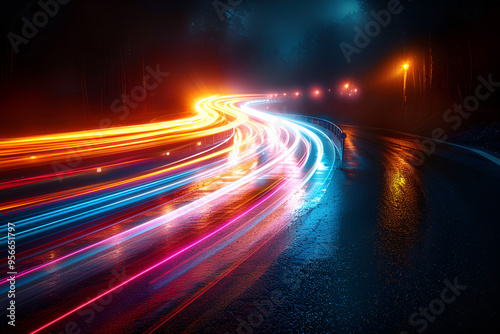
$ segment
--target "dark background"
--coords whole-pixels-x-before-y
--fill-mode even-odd
[[[457,1],[403,0],[403,13],[392,17],[391,23],[348,63],[338,45],[342,42],[353,44],[355,26],[363,30],[367,22],[373,20],[368,12],[386,9],[388,1],[368,0],[315,1],[247,0],[225,12],[222,21],[210,0],[184,1],[163,1],[73,0],[60,7],[59,13],[15,54],[7,37],[8,32],[21,33],[23,16],[30,19],[41,9],[37,1],[4,1],[1,9],[2,23],[0,110],[0,137],[9,137],[74,129],[96,128],[102,118],[109,117],[115,125],[147,121],[162,114],[176,117],[189,111],[196,98],[212,94],[245,93],[302,92],[301,98],[287,98],[286,106],[276,106],[286,111],[315,114],[340,122],[395,129],[430,136],[433,128],[442,127],[453,140],[495,150],[499,147],[499,92],[481,104],[479,109],[455,131],[442,120],[444,112],[474,92],[478,82],[477,77],[492,74],[495,81],[500,81],[498,34],[499,5],[480,1]],[[171,75],[123,120],[111,111],[111,103],[143,82],[144,67],[157,67]],[[408,84],[408,117],[404,120],[403,103],[403,73],[401,65],[409,61]],[[355,84],[360,90],[358,98],[346,99],[338,94],[343,82]],[[321,89],[321,98],[310,98],[310,91],[316,87]]]

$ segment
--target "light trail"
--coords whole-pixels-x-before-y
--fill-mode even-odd
[[[67,175],[85,182],[90,171],[98,165],[102,171],[124,171],[109,174],[91,183],[65,189],[65,185],[56,183],[58,175],[45,173],[22,180],[7,180],[0,184],[0,189],[14,191],[21,187],[41,187],[49,181],[55,188],[42,194],[0,203],[0,213],[3,218],[16,223],[18,241],[26,247],[17,257],[25,266],[17,275],[20,301],[30,305],[33,320],[23,329],[34,334],[53,327],[84,308],[123,287],[137,289],[145,277],[160,293],[186,273],[200,270],[204,263],[230,253],[233,263],[226,263],[234,269],[290,223],[287,219],[274,220],[270,218],[276,210],[290,203],[296,206],[318,196],[318,189],[328,182],[333,168],[335,153],[331,140],[319,128],[258,110],[265,103],[263,95],[213,96],[202,100],[194,106],[193,116],[184,119],[85,132],[76,132],[0,140],[0,167],[4,171],[48,165],[71,150],[91,160],[90,164],[69,171]],[[99,293],[72,291],[68,298],[54,300],[56,307],[49,313],[33,301],[51,297],[53,291],[43,288],[48,285],[53,287],[58,278],[72,275],[71,283],[64,283],[61,288],[88,281],[94,274],[105,272],[116,250],[120,250],[120,262],[134,262],[134,272],[130,278]],[[167,322],[230,272],[222,269],[225,265],[221,259],[220,266],[203,275],[209,279],[205,288],[179,292],[186,301],[166,312],[167,316],[150,328],[154,330]],[[149,253],[152,239],[155,246],[152,255],[137,263],[136,255]],[[9,282],[6,278],[0,282],[0,292],[6,291]],[[215,219],[201,223],[202,212],[209,214]],[[166,162],[154,157],[164,155],[165,147],[170,147]],[[176,145],[182,148],[182,153],[170,154]],[[156,152],[153,157],[140,155],[145,152]],[[133,215],[124,212],[136,207]],[[230,252],[237,245],[238,253]],[[88,294],[96,296],[87,301]],[[89,146],[88,137],[94,138]],[[141,209],[143,205],[153,209]],[[318,173],[320,168],[327,172]]]

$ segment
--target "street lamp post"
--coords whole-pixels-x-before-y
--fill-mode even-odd
[[[404,117],[406,121],[407,115],[407,97],[406,92],[407,74],[407,70],[409,66],[408,64],[404,64],[403,66],[404,70],[404,91],[403,89],[404,97]]]
[[[344,85],[345,89],[345,102],[347,106],[348,103],[348,97],[349,91],[348,93],[349,83],[347,83]]]

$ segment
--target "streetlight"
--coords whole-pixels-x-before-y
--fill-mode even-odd
[[[404,72],[404,92],[403,90],[404,96],[404,115],[406,121],[407,115],[407,102],[406,89],[407,75],[407,71],[409,67],[409,64],[405,63],[403,66]]]
[[[349,83],[345,83],[344,86],[346,95],[345,96],[345,102],[347,106],[348,102],[348,97],[352,95],[351,94],[348,90],[350,86],[350,84]],[[342,91],[341,94],[342,95],[343,95]],[[352,88],[351,91],[352,93]]]

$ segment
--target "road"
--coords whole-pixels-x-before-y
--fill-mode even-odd
[[[50,138],[52,150],[41,149],[36,154],[21,140],[17,150],[1,161],[13,169],[5,172],[2,221],[16,222],[17,265],[16,290],[16,333],[392,333],[424,331],[428,333],[466,333],[491,323],[497,317],[499,233],[497,207],[500,181],[497,165],[473,152],[441,143],[422,166],[414,166],[415,137],[387,131],[344,126],[347,136],[343,169],[333,168],[338,156],[328,137],[318,128],[260,112],[264,105],[243,103],[258,97],[254,96],[209,99],[201,104],[195,129],[185,129],[191,122],[161,125],[170,131],[153,125],[138,129],[136,137],[129,137],[131,128],[107,133],[89,148],[82,163],[57,175],[42,168],[62,155],[69,146],[82,147],[78,137]],[[7,305],[7,280],[1,280],[1,303]],[[216,141],[197,134],[204,130],[208,136],[234,129]],[[37,166],[20,170],[30,177],[14,178],[28,159]],[[173,136],[171,131],[180,131],[184,136]],[[147,151],[147,156],[135,153]]]
[[[342,126],[347,135],[343,171],[334,174],[328,190],[315,208],[303,211],[296,223],[298,232],[307,225],[307,232],[300,233],[267,271],[249,290],[227,306],[216,318],[224,318],[222,322],[215,322],[208,332],[219,332],[216,326],[224,326],[228,333],[250,330],[256,333],[459,333],[498,332],[499,259],[500,255],[498,213],[498,200],[500,196],[500,179],[499,166],[472,151],[438,143],[435,154],[427,158],[422,166],[414,166],[417,137],[384,130]],[[271,308],[262,307],[275,291],[281,296]],[[254,314],[261,307],[262,322]],[[455,293],[445,282],[452,286],[459,285]]]

